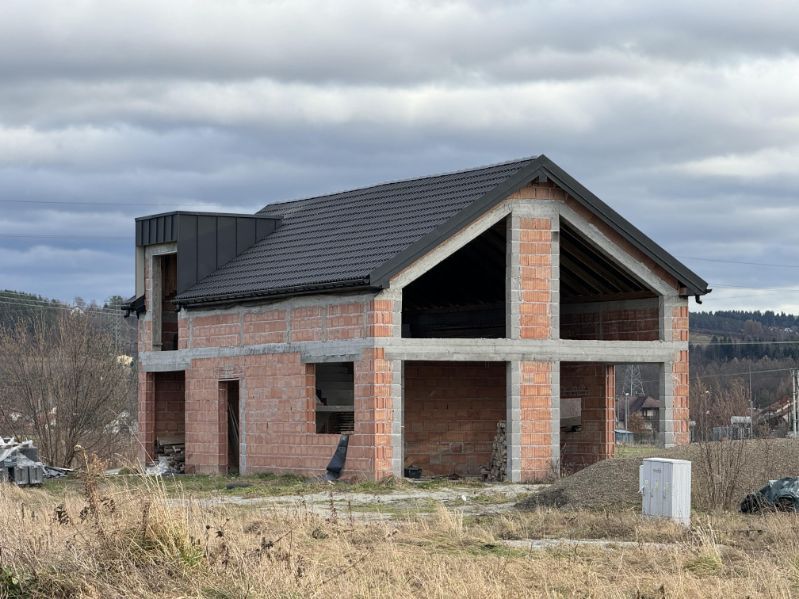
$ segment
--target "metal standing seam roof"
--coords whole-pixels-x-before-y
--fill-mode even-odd
[[[707,293],[707,284],[571,178],[545,157],[540,156],[457,172],[383,184],[344,192],[267,205],[258,215],[281,218],[278,229],[177,297],[176,301],[183,305],[227,302],[279,295],[292,295],[322,290],[380,288],[395,273],[514,191],[540,176],[547,176],[595,212],[591,199],[600,204],[604,219],[652,256],[689,288],[689,294]]]

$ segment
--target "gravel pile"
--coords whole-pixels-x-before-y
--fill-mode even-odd
[[[705,447],[698,444],[665,450],[653,450],[652,457],[683,459],[692,460],[692,502],[695,508],[708,509],[707,490],[710,483],[710,472],[725,472],[724,476],[734,477],[733,491],[734,505],[750,492],[760,488],[770,480],[789,476],[799,476],[799,439],[767,439],[741,442],[708,443]],[[555,507],[573,510],[640,510],[640,500],[638,493],[639,467],[644,459],[637,457],[605,460],[581,470],[522,500],[516,505],[521,509],[534,509],[538,507]],[[725,465],[734,464],[735,475]],[[738,452],[742,442],[743,449]]]

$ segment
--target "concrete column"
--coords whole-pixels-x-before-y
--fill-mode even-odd
[[[140,370],[138,374],[139,381],[138,388],[138,418],[139,430],[138,428],[139,457],[142,462],[148,462],[154,458],[155,448],[155,373],[147,372]]]
[[[216,463],[219,474],[228,474],[230,465],[228,451],[228,413],[229,389],[226,381],[218,381],[217,386],[217,404],[216,409],[217,413],[216,432]]]
[[[248,396],[246,382],[246,380],[243,376],[239,381],[239,428],[240,444],[239,467],[239,472],[241,475],[248,474],[247,461],[248,454],[247,445],[247,400]]]
[[[660,428],[659,432],[658,441],[659,446],[666,448],[673,447],[675,443],[674,398],[674,385],[673,362],[667,362],[659,364],[659,393],[661,402],[661,406],[659,414],[659,424]]]
[[[521,366],[519,361],[509,361],[507,365],[506,383],[507,387],[507,406],[506,429],[507,455],[506,480],[513,482],[521,482],[522,473],[521,466]]]
[[[519,339],[520,333],[521,272],[520,265],[520,239],[521,235],[519,222],[520,218],[518,211],[513,211],[507,218],[507,225],[506,236],[507,240],[506,251],[506,337],[512,339]]]
[[[665,296],[661,295],[658,299],[659,303],[659,323],[660,333],[659,338],[663,341],[667,341],[680,340],[674,338],[673,315],[674,308],[678,307],[687,303],[687,301],[677,296]]]
[[[151,297],[149,303],[150,316],[152,323],[151,327],[152,335],[152,350],[159,351],[162,349],[162,304],[163,300],[162,277],[162,260],[160,255],[155,255],[151,257]]]
[[[551,446],[552,466],[553,472],[559,473],[561,464],[560,457],[560,361],[553,361],[551,365]]]
[[[550,339],[560,339],[560,307],[559,260],[560,252],[559,248],[560,226],[560,219],[558,213],[551,215],[551,267],[550,290]]]
[[[391,466],[391,470],[394,477],[398,478],[402,478],[404,474],[404,363],[400,360],[391,360],[391,375],[392,379],[391,386],[392,417],[391,426],[391,447],[392,451]]]

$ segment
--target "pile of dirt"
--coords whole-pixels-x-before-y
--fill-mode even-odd
[[[692,503],[695,508],[706,510],[718,507],[733,507],[749,493],[760,488],[770,480],[790,476],[799,476],[799,439],[760,439],[756,440],[698,444],[664,450],[653,450],[652,457],[690,460],[692,464]],[[534,509],[538,507],[556,507],[566,509],[610,510],[640,509],[641,501],[638,491],[640,467],[643,457],[609,459],[583,469],[522,500],[517,506],[521,509]],[[712,506],[709,497],[709,486],[730,481],[732,503],[727,506]]]

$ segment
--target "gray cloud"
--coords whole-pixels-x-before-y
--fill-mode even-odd
[[[799,41],[792,25],[799,21],[799,4],[759,2],[757,11],[731,11],[727,3],[547,2],[224,2],[147,2],[9,2],[0,3],[0,285],[61,297],[103,297],[132,292],[132,217],[177,207],[253,211],[267,202],[488,163],[544,152],[717,287],[705,306],[799,307],[797,269],[727,264],[709,259],[799,264],[797,189],[799,185]]]

